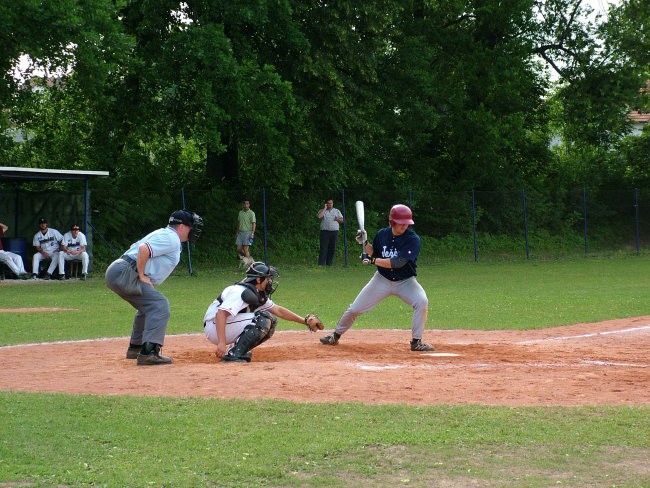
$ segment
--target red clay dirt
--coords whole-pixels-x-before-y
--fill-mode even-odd
[[[412,352],[408,349],[409,330],[350,330],[337,346],[324,346],[317,340],[327,332],[278,331],[271,340],[254,350],[252,364],[218,363],[212,346],[201,334],[168,336],[163,353],[174,357],[174,365],[138,367],[134,360],[124,359],[128,338],[10,346],[0,347],[0,390],[147,396],[261,399],[281,399],[300,402],[357,402],[381,404],[401,403],[416,405],[445,404],[480,404],[517,406],[650,404],[650,316],[528,331],[427,330],[424,338],[436,346],[435,354]]]

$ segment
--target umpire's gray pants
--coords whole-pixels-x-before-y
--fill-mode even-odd
[[[376,271],[372,278],[361,291],[339,320],[335,329],[337,333],[341,335],[351,328],[357,317],[361,314],[369,311],[373,308],[382,300],[390,296],[396,296],[413,308],[412,327],[412,338],[421,339],[425,328],[428,311],[428,299],[423,288],[417,281],[415,277],[400,281],[390,281]]]
[[[108,268],[105,275],[105,281],[108,287],[137,310],[134,318],[131,339],[131,344],[140,345],[147,342],[163,345],[167,326],[170,316],[170,304],[166,297],[152,286],[141,283],[142,295],[129,294],[116,285],[117,277],[121,274],[125,267],[132,267],[132,264],[122,259],[116,259]]]

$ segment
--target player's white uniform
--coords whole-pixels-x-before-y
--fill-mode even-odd
[[[76,238],[73,236],[72,231],[68,231],[63,237],[62,245],[71,251],[77,251],[87,246],[87,241],[85,235],[79,231]],[[89,256],[86,250],[79,254],[71,255],[63,251],[59,253],[62,268],[64,269],[65,261],[82,261],[82,274],[88,274]]]
[[[62,241],[63,237],[59,231],[48,227],[45,233],[44,233],[39,230],[34,236],[33,241],[33,246],[39,247],[51,256],[51,263],[48,269],[47,273],[51,275],[58,265],[59,269],[59,274],[64,274],[63,262],[59,257],[60,242]],[[45,259],[40,252],[36,252],[33,257],[32,268],[33,274],[38,274],[40,262]]]
[[[25,274],[24,264],[20,255],[2,250],[0,250],[0,261],[7,265],[14,274],[19,275]]]
[[[215,319],[218,310],[225,310],[228,314],[226,321],[226,344],[234,343],[242,333],[245,327],[251,323],[255,315],[255,311],[262,311],[270,309],[274,306],[274,302],[269,298],[262,305],[255,309],[251,310],[252,307],[242,299],[242,293],[246,290],[246,286],[240,284],[237,284],[226,287],[221,295],[211,303],[204,316],[204,332],[208,340],[218,346],[218,338]]]

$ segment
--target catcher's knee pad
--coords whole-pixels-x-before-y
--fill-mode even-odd
[[[265,310],[266,311],[262,311],[256,312],[253,321],[253,325],[261,330],[264,338],[270,338],[273,334],[275,330],[277,323],[277,318],[269,312]]]
[[[274,333],[277,320],[273,315],[266,311],[256,312],[252,322],[245,327],[232,348],[228,351],[228,356],[233,357],[243,357],[254,348],[270,338]]]

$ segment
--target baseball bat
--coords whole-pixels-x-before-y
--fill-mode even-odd
[[[364,205],[363,201],[356,201],[355,206],[356,210],[356,214],[359,227],[359,230],[364,231],[365,229],[365,216]]]

